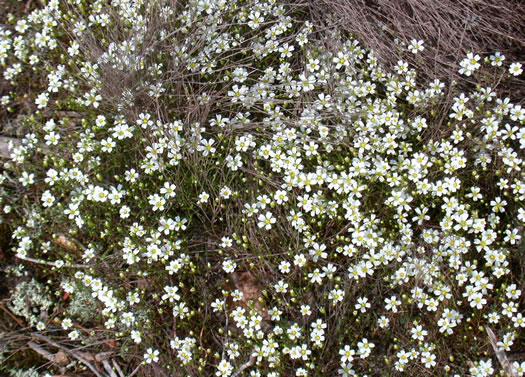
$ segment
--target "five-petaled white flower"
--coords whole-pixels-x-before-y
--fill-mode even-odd
[[[152,363],[153,362],[157,362],[159,359],[158,354],[159,356],[159,351],[151,348],[148,348],[145,354],[144,355],[144,362],[148,364]]]
[[[267,230],[271,230],[272,224],[276,223],[276,219],[275,218],[270,211],[268,211],[264,214],[260,214],[258,217],[258,226],[259,228],[263,228]]]

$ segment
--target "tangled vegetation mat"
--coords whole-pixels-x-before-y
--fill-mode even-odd
[[[179,376],[312,376],[523,376],[525,372],[524,259],[525,190],[524,9],[520,1],[494,2],[484,1],[436,1],[116,0],[6,0],[0,11],[0,123],[1,186],[0,217],[0,374],[19,377],[54,376],[134,377]]]

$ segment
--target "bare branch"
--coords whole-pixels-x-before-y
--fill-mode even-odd
[[[256,357],[253,353],[252,355],[249,360],[249,361],[242,365],[241,366],[237,371],[232,374],[232,377],[237,377],[246,369],[254,365]]]
[[[33,333],[32,336],[43,341],[44,341],[53,346],[60,349],[69,354],[82,363],[87,367],[98,377],[108,377],[103,374],[99,373],[95,367],[88,361],[77,353],[53,341],[47,337],[43,335],[37,333]]]
[[[504,369],[506,376],[513,377],[517,377],[513,370],[512,366],[505,353],[497,344],[498,340],[491,328],[486,327],[486,331],[488,335],[491,344],[498,360]]]

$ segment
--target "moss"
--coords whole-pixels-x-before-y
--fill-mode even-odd
[[[44,286],[33,278],[29,281],[25,281],[18,284],[8,303],[10,310],[16,315],[21,316],[27,320],[31,326],[36,325],[39,320],[40,314],[48,310],[53,304],[52,300],[46,292]]]
[[[13,377],[38,377],[42,376],[41,372],[37,371],[34,367],[29,369],[15,369],[9,370],[10,376]]]
[[[77,285],[74,292],[71,295],[71,300],[66,310],[71,317],[80,319],[86,321],[93,321],[98,315],[95,298],[93,298],[89,290],[81,285]]]

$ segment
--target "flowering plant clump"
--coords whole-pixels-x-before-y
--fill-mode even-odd
[[[11,139],[2,172],[1,221],[12,229],[11,251],[16,264],[30,267],[52,300],[39,313],[25,314],[20,293],[13,290],[14,313],[26,317],[27,333],[51,350],[63,341],[68,347],[112,354],[104,373],[178,376],[398,376],[490,376],[502,371],[522,376],[525,365],[505,357],[525,342],[523,310],[523,227],[525,223],[525,109],[497,85],[522,75],[522,64],[508,61],[498,52],[484,56],[467,51],[456,67],[467,83],[423,81],[402,56],[391,71],[378,63],[374,52],[343,31],[323,28],[306,3],[267,1],[202,1],[52,0],[23,14],[11,15],[0,29],[0,62],[11,91],[0,99],[5,114],[18,113],[18,122],[29,131],[21,139]],[[86,354],[72,352],[70,368],[95,368]],[[404,53],[408,56],[433,48],[420,40],[411,40]],[[494,78],[491,86],[471,85],[477,76]],[[65,368],[54,358],[49,369],[58,373]],[[13,343],[28,341],[19,333]]]

